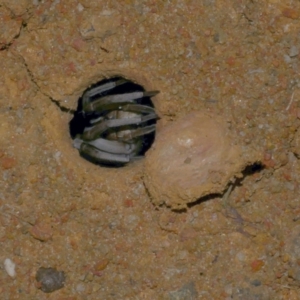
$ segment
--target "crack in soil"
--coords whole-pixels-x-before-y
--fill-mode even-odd
[[[19,38],[24,28],[26,28],[27,24],[28,23],[24,21],[23,20],[19,29],[19,31],[11,40],[11,41],[0,46],[0,51],[4,51],[9,49],[11,45],[15,42],[15,40]]]
[[[62,105],[61,105],[60,101],[53,98],[49,95],[47,93],[43,92],[41,88],[37,82],[34,76],[32,71],[30,69],[23,56],[20,55],[21,60],[22,58],[23,64],[30,78],[31,82],[35,85],[36,89],[46,97],[62,111],[62,112],[67,113],[74,114],[76,110],[68,108]]]

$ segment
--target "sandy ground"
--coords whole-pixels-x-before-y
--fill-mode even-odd
[[[0,121],[0,289],[1,299],[233,299],[300,299],[300,149],[300,67],[300,2],[295,0],[194,0],[176,1],[154,0],[64,0],[0,0]],[[173,210],[161,201],[154,201],[145,184],[145,178],[149,175],[143,160],[118,169],[103,168],[83,160],[72,146],[68,125],[79,96],[91,84],[109,76],[122,76],[141,84],[148,90],[161,90],[153,101],[161,118],[158,123],[157,138],[164,129],[194,111],[201,111],[218,116],[228,123],[235,142],[244,153],[257,152],[257,162],[242,170],[242,177],[236,180],[224,194],[211,195],[188,204],[185,210]],[[39,267],[56,269],[65,273],[66,279],[63,289],[47,294],[40,290],[35,278]],[[15,263],[15,274],[9,274],[4,266],[5,258]]]

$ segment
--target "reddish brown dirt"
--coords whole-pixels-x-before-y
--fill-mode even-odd
[[[299,299],[300,279],[300,225],[300,164],[299,160],[300,90],[299,66],[300,36],[300,2],[295,0],[268,0],[264,1],[236,0],[137,1],[89,0],[26,0],[16,1],[0,0],[0,66],[0,225],[0,295],[4,299]],[[142,84],[147,90],[156,89],[161,91],[154,101],[160,117],[158,132],[191,112],[198,111],[209,112],[227,121],[241,151],[258,153],[264,168],[258,171],[247,169],[229,193],[197,200],[184,211],[176,212],[164,206],[154,206],[144,185],[144,160],[116,170],[98,167],[82,159],[72,145],[68,127],[79,96],[91,84],[103,78],[120,75]],[[41,291],[35,279],[39,267],[50,267],[66,273],[65,287],[48,295]],[[3,263],[8,257],[16,265],[14,278],[9,276]]]

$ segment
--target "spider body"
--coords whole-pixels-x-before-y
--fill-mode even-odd
[[[149,145],[149,138],[153,142],[155,133],[157,116],[150,98],[156,95],[159,91],[153,91],[147,92],[140,86],[121,78],[115,78],[108,81],[88,89],[83,95],[81,99],[81,113],[85,124],[80,132],[73,141],[73,146],[78,149],[82,156],[95,163],[114,166],[121,166],[142,156]]]

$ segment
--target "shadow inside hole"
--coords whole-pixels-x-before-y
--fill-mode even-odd
[[[262,164],[263,163],[257,162],[253,164],[248,166],[244,169],[242,173],[243,173],[243,179],[246,176],[252,175],[261,171],[266,167]]]
[[[82,111],[83,107],[83,100],[82,95],[79,99],[76,111],[74,112],[74,116],[69,123],[69,130],[71,138],[74,139],[79,135],[83,134],[84,130],[91,125],[90,121],[96,117],[100,115],[104,115],[110,111],[96,111],[87,113]],[[126,78],[116,76],[108,79],[105,79],[97,83],[92,85],[83,92],[83,94],[88,91],[94,88],[105,84],[109,82],[112,82],[123,79],[127,81],[126,82],[111,89],[91,97],[90,101],[92,102],[102,97],[111,95],[122,94],[141,91],[144,92],[145,90],[141,85],[125,79]],[[139,137],[138,138],[138,142],[140,145],[138,153],[135,155],[139,157],[144,156],[144,155],[149,149],[153,143],[155,138],[155,131]],[[135,104],[139,104],[148,106],[154,108],[154,105],[150,97],[143,97],[134,101]],[[125,165],[122,163],[119,164],[114,162],[111,163],[107,162],[108,163],[101,162],[101,165],[108,167],[120,167]],[[156,124],[156,119],[152,119],[138,126],[140,127]],[[94,159],[86,155],[81,155],[82,157],[91,162],[97,164]],[[123,125],[122,130],[131,129],[135,129],[137,126],[131,125],[127,127]],[[106,138],[105,133],[100,137]]]

